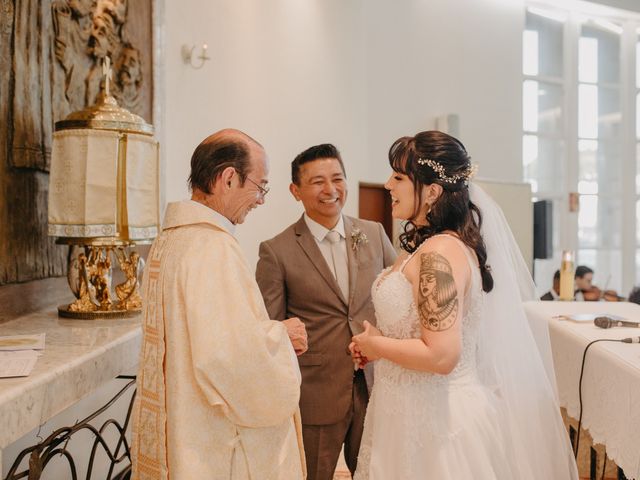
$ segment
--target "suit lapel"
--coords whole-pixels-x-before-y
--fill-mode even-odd
[[[354,250],[352,246],[352,233],[354,226],[350,218],[344,215],[343,217],[345,232],[347,252],[349,277],[349,300],[348,305],[350,306],[353,300],[356,288],[358,271],[359,270],[358,265],[357,251]]]
[[[310,261],[314,266],[320,275],[343,303],[348,305],[342,294],[338,285],[321,252],[315,239],[309,230],[303,216],[295,225],[295,232],[298,243]],[[351,262],[350,258],[349,263]]]

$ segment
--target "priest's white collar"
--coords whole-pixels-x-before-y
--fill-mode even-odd
[[[204,211],[208,212],[213,222],[228,231],[231,235],[235,235],[235,225],[227,218],[225,216],[201,203],[190,199],[189,202],[196,205]]]

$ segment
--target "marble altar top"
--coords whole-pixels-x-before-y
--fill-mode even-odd
[[[95,320],[76,320],[59,318],[55,307],[16,318],[0,324],[0,336],[10,335],[46,333],[45,350],[28,377],[14,378],[0,378],[0,450],[70,406],[119,374],[131,372],[138,362],[141,340],[140,317],[125,319]]]

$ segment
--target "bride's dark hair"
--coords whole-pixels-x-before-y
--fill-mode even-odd
[[[389,151],[389,162],[394,171],[408,176],[413,182],[415,193],[415,202],[414,213],[404,226],[404,232],[399,236],[400,245],[405,251],[412,253],[426,240],[432,236],[447,230],[455,232],[463,243],[475,251],[479,263],[483,290],[488,293],[493,287],[493,279],[487,262],[487,254],[485,244],[480,232],[482,217],[480,210],[469,200],[468,175],[471,169],[470,158],[463,144],[454,137],[439,131],[426,131],[417,134],[413,137],[403,137],[394,142]],[[420,207],[420,196],[423,185],[429,185],[434,183],[441,185],[444,190],[426,215],[427,225],[418,226],[415,222],[418,218]]]

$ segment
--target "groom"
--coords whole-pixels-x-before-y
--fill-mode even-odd
[[[368,397],[367,384],[362,370],[354,371],[348,348],[352,336],[363,331],[363,320],[375,322],[370,292],[374,279],[383,268],[393,264],[396,254],[381,224],[342,215],[342,209],[347,197],[347,185],[343,162],[337,148],[329,143],[308,148],[292,161],[292,180],[290,190],[295,199],[302,202],[305,212],[299,220],[275,237],[261,244],[256,275],[270,318],[282,320],[298,316],[306,326],[309,350],[298,358],[302,374],[300,406],[302,418],[303,437],[309,480],[332,480],[343,443],[347,465],[353,475],[355,471]]]

